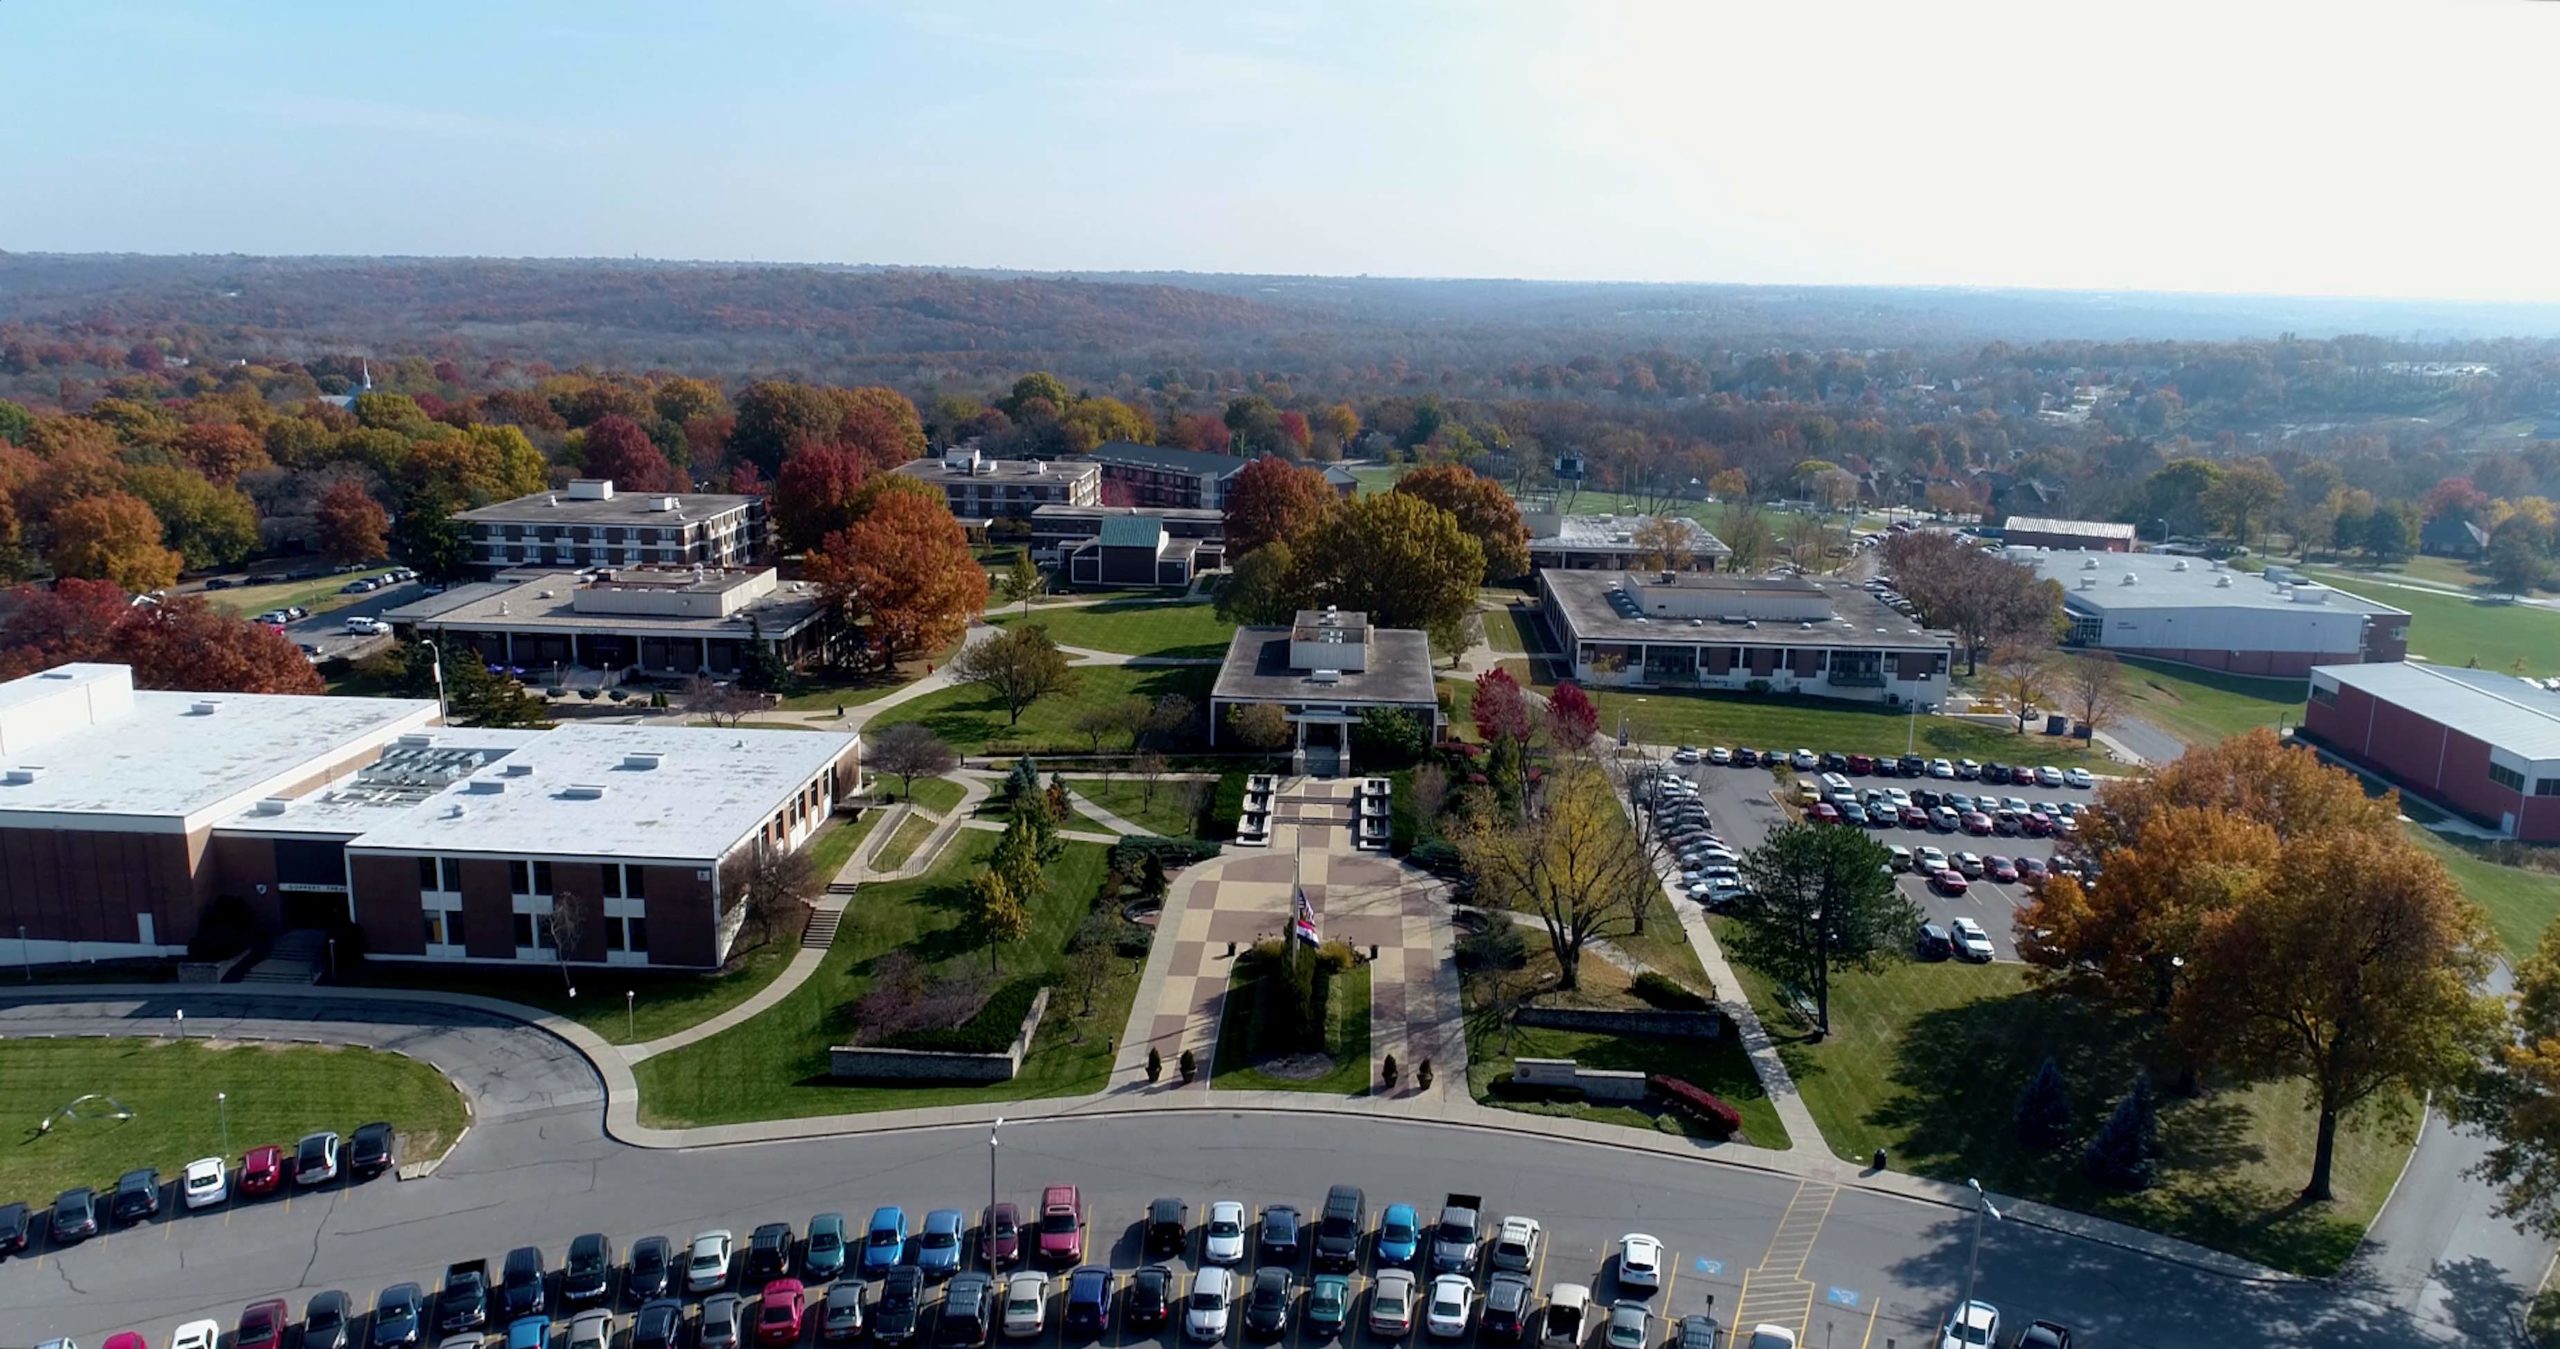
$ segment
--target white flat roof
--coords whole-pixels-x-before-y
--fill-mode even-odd
[[[2381,662],[2377,663],[2316,666],[2311,671],[2313,687],[2349,687],[2523,758],[2539,762],[2560,760],[2560,695],[2520,678],[2490,670],[2442,667],[2418,662]]]
[[[1553,532],[1533,537],[1528,546],[1533,550],[1566,549],[1633,553],[1637,550],[1632,531],[1652,516],[1606,515],[1566,515],[1555,518]],[[1662,517],[1685,529],[1686,546],[1696,554],[1722,556],[1731,550],[1696,520],[1681,516]]]
[[[133,691],[129,709],[49,729],[29,743],[14,746],[0,762],[0,819],[32,813],[155,819],[191,829],[209,812],[233,813],[247,802],[294,785],[336,760],[429,723],[437,713],[433,700]],[[123,667],[67,666],[0,685],[0,706],[15,704],[106,667],[123,676]]]
[[[573,723],[553,729],[498,761],[369,829],[348,845],[352,851],[713,860],[765,825],[800,790],[859,741],[853,734]],[[633,767],[631,755],[658,755],[655,767]]]
[[[2009,549],[2004,556],[2030,564],[2040,576],[2064,587],[2066,605],[2093,610],[2239,608],[2289,613],[2349,612],[2406,616],[2405,612],[2334,587],[2313,583],[2315,589],[2327,591],[2326,600],[2315,605],[2295,599],[2292,587],[2282,587],[2258,574],[2234,569],[2217,571],[2208,560],[2162,554],[2026,549]],[[2095,586],[2082,588],[2083,578],[2095,579]],[[2137,578],[2133,585],[2123,583],[2127,574]]]
[[[437,727],[400,735],[377,761],[302,796],[259,801],[215,826],[223,833],[353,838],[411,809],[453,782],[543,737],[548,732],[528,729]]]
[[[2041,517],[2011,516],[2004,523],[2004,531],[2131,540],[2135,538],[2135,526],[2125,523],[2077,520]]]

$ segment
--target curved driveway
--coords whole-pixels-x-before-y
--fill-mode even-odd
[[[206,1314],[228,1321],[246,1301],[340,1286],[360,1298],[403,1278],[431,1284],[445,1262],[536,1243],[555,1259],[578,1232],[674,1236],[840,1210],[857,1222],[876,1204],[978,1209],[990,1183],[985,1127],[973,1125],[714,1148],[638,1149],[605,1137],[597,1075],[560,1041],[485,1013],[387,1003],[225,998],[219,1017],[198,990],[189,1033],[319,1039],[399,1049],[439,1064],[472,1098],[476,1126],[434,1176],[264,1201],[115,1233],[68,1251],[0,1263],[0,1344],[23,1345],[66,1334],[90,1343],[129,1326],[160,1342],[178,1321]],[[1603,1251],[1623,1231],[1649,1230],[1671,1249],[1674,1277],[1656,1309],[1730,1315],[1748,1276],[1753,1309],[1787,1306],[1813,1345],[1914,1344],[1963,1283],[1971,1218],[1940,1205],[1705,1160],[1457,1124],[1251,1111],[1145,1109],[1021,1121],[1005,1127],[1000,1188],[1018,1200],[1057,1180],[1083,1185],[1096,1242],[1124,1267],[1136,1263],[1126,1231],[1157,1194],[1188,1198],[1195,1220],[1211,1197],[1315,1205],[1330,1182],[1364,1185],[1375,1208],[1396,1199],[1428,1207],[1450,1189],[1484,1194],[1489,1210],[1542,1218],[1551,1242],[1540,1282],[1588,1280],[1608,1294]],[[1979,1292],[2009,1314],[2070,1320],[2099,1345],[2488,1343],[2488,1324],[2425,1324],[2328,1284],[2247,1281],[2015,1222],[1984,1232]],[[164,1033],[191,990],[161,996],[0,1008],[0,1033]]]

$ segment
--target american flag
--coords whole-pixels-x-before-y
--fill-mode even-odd
[[[1293,936],[1311,946],[1321,945],[1321,940],[1317,919],[1303,887],[1293,887],[1294,901],[1294,911],[1291,930]]]

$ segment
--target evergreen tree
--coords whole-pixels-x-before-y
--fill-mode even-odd
[[[740,687],[753,692],[779,692],[789,679],[789,671],[762,632],[760,618],[751,615],[748,644],[739,668],[738,681]]]
[[[2148,1074],[2138,1077],[2133,1088],[2117,1105],[2083,1154],[2090,1179],[2113,1189],[2136,1191],[2148,1188],[2155,1180],[2158,1151],[2156,1106]]]
[[[1008,803],[1016,803],[1039,794],[1041,784],[1036,765],[1031,757],[1026,754],[1019,759],[1007,778],[1005,789],[1005,796]]]
[[[2073,1112],[2064,1078],[2055,1060],[2047,1056],[2019,1098],[2016,1114],[2017,1133],[2022,1146],[2042,1152],[2060,1146],[2069,1136]]]

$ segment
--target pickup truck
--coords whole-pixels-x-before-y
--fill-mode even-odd
[[[1535,1219],[1513,1216],[1504,1218],[1497,1229],[1490,1256],[1492,1269],[1527,1274],[1536,1268],[1542,1248],[1543,1233],[1539,1223]]]
[[[482,1258],[448,1265],[436,1302],[436,1326],[439,1336],[482,1330],[486,1324],[489,1296],[488,1262]]]
[[[1430,1268],[1433,1273],[1473,1273],[1477,1267],[1482,1233],[1482,1196],[1453,1193],[1446,1195],[1430,1240]]]

